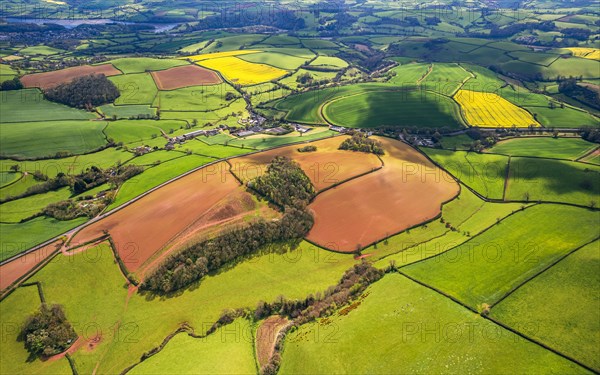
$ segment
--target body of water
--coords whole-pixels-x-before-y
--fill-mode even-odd
[[[101,25],[111,23],[129,25],[144,25],[154,27],[154,32],[158,33],[171,30],[182,24],[179,23],[138,23],[119,21],[108,19],[55,19],[33,18],[15,18],[9,17],[5,19],[9,23],[27,23],[40,25],[45,24],[55,24],[71,29],[83,24],[90,25]]]

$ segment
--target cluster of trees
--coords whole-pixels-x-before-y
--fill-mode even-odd
[[[67,175],[60,171],[54,178],[50,178],[39,171],[35,171],[33,175],[36,180],[42,182],[28,188],[25,192],[14,196],[8,196],[1,200],[0,203],[18,199],[33,195],[46,193],[50,191],[55,191],[64,187],[69,186],[73,194],[77,195],[107,182],[111,183],[114,187],[119,186],[128,179],[144,171],[143,167],[135,165],[125,165],[103,170],[95,166],[88,168],[82,173],[75,175]],[[16,172],[20,169],[18,163],[10,168]]]
[[[588,129],[583,129],[582,133],[581,134],[582,138],[590,142],[596,143],[600,143],[600,130],[598,129],[586,128]]]
[[[15,77],[9,80],[3,81],[0,85],[0,91],[3,91],[18,90],[23,88],[23,85],[18,77],[15,76]]]
[[[299,153],[300,152],[313,152],[317,151],[317,147],[313,145],[308,145],[297,149]]]
[[[299,30],[305,28],[305,22],[304,18],[296,16],[296,9],[287,9],[280,7],[271,12],[262,12],[258,9],[255,14],[251,8],[244,9],[240,12],[240,8],[224,6],[214,9],[215,15],[209,16],[202,19],[193,26],[188,26],[187,31],[227,28],[235,28],[253,26],[270,26],[286,30]]]
[[[286,157],[277,157],[268,166],[264,175],[252,181],[252,188],[283,208],[285,213],[280,220],[267,221],[260,219],[248,225],[227,232],[215,238],[197,243],[178,253],[171,256],[140,284],[141,290],[149,290],[165,293],[172,292],[185,287],[200,279],[210,272],[217,271],[226,264],[254,254],[268,244],[279,242],[297,242],[306,236],[314,222],[313,217],[305,208],[314,195],[314,187],[297,163]]]
[[[278,156],[273,159],[266,169],[266,173],[250,182],[249,186],[272,202],[281,207],[294,207],[300,209],[305,208],[315,195],[315,190],[310,180],[304,173],[298,164],[289,158]]]
[[[357,132],[352,135],[352,137],[345,140],[342,143],[339,147],[340,150],[346,150],[357,151],[376,154],[377,155],[383,155],[384,151],[381,142],[368,138],[367,135]]]
[[[92,203],[88,203],[84,205],[78,203],[71,200],[66,200],[58,202],[52,203],[45,207],[39,215],[43,215],[54,218],[58,220],[71,220],[80,217],[87,217],[91,218],[97,215],[111,202],[112,196],[107,194],[103,199],[95,201]]]
[[[77,77],[72,82],[61,84],[53,88],[46,90],[45,94],[46,98],[52,101],[78,108],[84,108],[90,110],[94,107],[105,104],[114,102],[121,94],[115,84],[102,74],[92,74],[87,76]]]
[[[48,357],[63,352],[77,339],[77,335],[71,325],[67,320],[64,311],[60,305],[53,305],[49,307],[42,303],[41,309],[27,319],[21,331],[20,337],[25,343],[25,347],[33,356],[43,356]]]
[[[104,170],[95,166],[88,168],[83,172],[77,175],[72,176],[69,182],[73,194],[77,195],[98,186],[108,182],[115,187],[120,185],[125,181],[144,171],[143,167],[136,165],[122,165]]]
[[[570,78],[559,81],[559,86],[558,88],[559,92],[573,98],[587,105],[596,109],[600,109],[600,96],[598,92],[587,87],[578,84],[576,78],[570,77]]]

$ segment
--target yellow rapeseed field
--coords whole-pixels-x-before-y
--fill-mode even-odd
[[[222,57],[196,62],[200,65],[221,72],[229,81],[243,85],[252,85],[270,81],[281,77],[288,73],[287,71],[263,64],[253,63],[234,57]]]
[[[471,126],[486,127],[528,127],[532,125],[536,127],[540,125],[529,112],[513,104],[496,94],[492,93],[486,93],[467,90],[459,90],[454,98],[459,104],[466,118],[466,120]]]
[[[573,56],[582,57],[582,58],[598,60],[600,61],[600,49],[593,48],[577,47],[571,47],[566,49],[572,52]]]
[[[214,59],[218,58],[234,56],[263,52],[258,50],[237,50],[235,51],[219,52],[204,54],[195,55],[183,57],[179,59],[184,59],[194,61],[194,62],[199,61],[210,59]]]

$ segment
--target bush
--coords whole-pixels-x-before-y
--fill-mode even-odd
[[[317,147],[313,145],[308,145],[301,148],[298,148],[298,152],[313,152],[317,151]]]

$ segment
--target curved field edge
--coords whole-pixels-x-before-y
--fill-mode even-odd
[[[375,90],[336,97],[320,105],[319,112],[321,117],[327,123],[338,126],[364,128],[384,126],[440,128],[442,127],[458,129],[466,125],[462,119],[459,106],[453,99],[437,92],[425,90],[417,90],[395,89],[391,87],[383,88]],[[385,105],[381,107],[374,98],[369,98],[379,94],[385,94]],[[361,95],[371,101],[370,103],[360,103]],[[351,111],[359,111],[355,116],[349,117]],[[390,122],[398,121],[401,115],[403,124]],[[391,98],[399,99],[389,104]],[[335,105],[342,109],[334,109]]]

